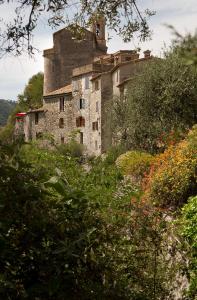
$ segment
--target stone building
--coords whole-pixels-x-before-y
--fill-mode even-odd
[[[77,40],[67,28],[60,30],[53,35],[53,48],[44,50],[44,87],[43,108],[28,111],[24,119],[24,131],[26,141],[38,138],[47,133],[52,134],[56,143],[67,143],[73,131],[77,132],[76,137],[79,143],[84,144],[88,154],[98,155],[106,151],[111,146],[111,134],[106,107],[114,97],[124,95],[129,80],[134,76],[139,73],[143,64],[148,62],[152,57],[147,49],[144,53],[144,57],[140,59],[138,53],[134,50],[121,50],[113,54],[107,54],[107,50],[105,36],[105,22],[102,17],[94,22],[90,31],[85,30],[82,39]]]

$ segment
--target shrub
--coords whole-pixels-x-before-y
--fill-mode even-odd
[[[141,181],[145,173],[149,172],[150,165],[153,160],[153,156],[150,154],[144,152],[134,151],[129,151],[125,153],[121,155],[120,155],[116,161],[117,166],[121,169],[124,175],[130,175],[134,177],[137,181]]]
[[[73,183],[69,184],[63,173],[56,175],[55,171],[47,181],[46,174],[37,171],[43,167],[45,161],[48,168],[50,155],[52,163],[50,167],[52,171],[52,164],[61,163],[53,152],[41,149],[33,149],[30,160],[22,155],[22,150],[25,155],[27,150],[31,151],[31,145],[24,149],[15,151],[13,146],[5,147],[0,147],[0,217],[1,221],[0,248],[0,299],[46,299],[51,300],[76,299],[129,299],[113,282],[116,271],[110,260],[112,256],[111,251],[112,247],[105,223],[99,215],[93,203],[91,203],[81,187],[76,188]],[[103,285],[103,277],[108,284]],[[35,166],[31,166],[34,161]]]
[[[166,288],[166,280],[171,279],[165,265],[164,255],[159,255],[163,248],[161,237],[165,228],[161,223],[160,210],[139,201],[141,195],[122,182],[122,175],[115,165],[106,164],[101,157],[95,158],[89,172],[83,172],[81,165],[74,159],[60,155],[57,151],[37,148],[34,144],[26,144],[21,147],[17,146],[16,150],[11,146],[0,147],[0,222],[1,227],[0,242],[0,299],[40,299],[57,300],[68,299],[72,300],[107,299],[116,300],[141,299],[145,300],[164,299],[169,292]],[[131,197],[135,197],[135,201],[131,201]]]
[[[188,203],[184,205],[184,207],[182,208],[182,212],[183,230],[183,234],[187,239],[192,246],[193,247],[197,249],[197,194],[196,196],[189,198]]]
[[[114,146],[110,148],[107,152],[107,154],[105,158],[105,163],[108,164],[114,164],[116,160],[120,155],[126,151],[124,146],[120,144],[121,145]]]
[[[83,155],[84,150],[84,146],[81,144],[80,144],[73,140],[72,139],[69,143],[60,145],[59,147],[58,145],[58,151],[62,154],[66,156],[70,156],[74,158],[81,158]]]
[[[83,155],[85,148],[83,144],[78,143],[76,139],[78,134],[79,134],[79,130],[73,130],[69,136],[69,142],[65,144],[61,144],[61,145],[56,147],[59,152],[65,156],[69,156],[73,158],[77,158],[81,159]]]
[[[175,207],[180,206],[187,201],[188,197],[194,195],[196,186],[196,182],[195,173],[197,164],[196,149],[197,126],[195,126],[189,133],[187,137],[178,144],[169,146],[167,150],[164,153],[157,156],[152,164],[146,187],[147,191],[147,196],[154,202],[162,206],[167,207]]]
[[[188,251],[189,257],[189,264],[188,268],[189,276],[189,293],[190,299],[196,299],[197,293],[197,259],[196,255],[197,247],[197,196],[196,196],[189,198],[188,203],[182,208],[181,223],[181,232],[184,237],[187,241],[190,247],[190,251]]]

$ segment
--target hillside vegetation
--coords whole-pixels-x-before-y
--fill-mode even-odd
[[[197,300],[197,294],[197,189],[196,176],[197,164],[196,153],[197,129],[193,112],[196,108],[196,83],[193,79],[196,74],[196,60],[190,46],[191,36],[175,44],[164,62],[168,68],[159,66],[155,76],[153,71],[155,66],[150,66],[150,76],[146,82],[140,80],[141,85],[146,85],[148,90],[145,94],[145,86],[141,86],[137,95],[137,86],[133,93],[115,103],[113,119],[120,108],[118,128],[117,144],[104,155],[97,157],[87,157],[75,140],[74,133],[70,143],[59,145],[54,144],[53,138],[44,136],[36,141],[25,143],[20,140],[5,139],[5,134],[0,136],[0,299],[21,300],[29,299],[34,300],[79,300]],[[179,72],[168,77],[165,72],[169,67],[169,60],[175,59],[174,72],[179,64]],[[22,97],[18,107],[27,107],[32,98]],[[134,108],[132,114],[125,115],[127,104]],[[151,111],[152,103],[154,112],[149,119],[147,111]],[[13,133],[7,130],[7,137]],[[192,46],[197,40],[194,36]],[[176,74],[181,75],[179,81]],[[193,82],[188,81],[188,75]],[[43,143],[44,138],[48,143]]]
[[[11,112],[12,112],[16,105],[16,102],[12,102],[14,101],[0,99],[0,127],[3,126],[5,126],[7,122],[9,116]]]
[[[0,135],[3,140],[7,142],[13,140],[14,129],[15,121],[15,116],[17,112],[25,112],[29,110],[30,109],[38,108],[42,106],[43,90],[43,74],[44,73],[40,72],[31,77],[29,80],[22,93],[18,95],[17,101],[12,109],[7,116],[8,121],[6,126],[0,130]],[[0,118],[1,116],[1,109],[0,111]]]

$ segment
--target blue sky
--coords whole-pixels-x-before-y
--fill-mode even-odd
[[[149,23],[152,31],[153,31],[152,40],[143,43],[139,43],[139,39],[135,38],[129,43],[123,43],[119,37],[113,35],[112,39],[108,42],[108,52],[111,53],[121,49],[132,49],[139,46],[142,50],[150,49],[154,55],[161,56],[164,45],[169,46],[173,37],[171,31],[167,28],[165,24],[173,25],[177,31],[183,34],[190,32],[193,33],[197,27],[197,5],[196,0],[138,0],[139,6],[141,9],[148,8],[156,11],[156,15],[151,18]],[[26,55],[19,57],[8,56],[0,59],[0,98],[16,100],[18,94],[22,92],[29,78],[36,73],[43,70],[43,63],[42,50],[52,47],[52,30],[48,28],[46,20],[43,17],[39,25],[36,30],[34,38],[34,43],[40,50],[32,60]],[[4,7],[0,6],[0,18],[3,17],[7,20],[11,20],[13,15],[11,7]]]

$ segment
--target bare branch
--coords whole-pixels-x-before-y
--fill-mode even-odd
[[[5,23],[6,29],[2,32],[0,32],[0,57],[3,52],[13,53],[15,55],[21,55],[25,50],[28,54],[33,55],[35,49],[32,43],[32,36],[40,18],[43,15],[47,16],[49,26],[54,27],[60,26],[64,23],[67,26],[71,24],[73,28],[77,25],[88,27],[92,19],[96,14],[105,16],[108,28],[113,30],[119,34],[125,42],[130,41],[135,33],[139,33],[139,38],[143,40],[148,39],[150,35],[149,27],[146,19],[154,13],[146,9],[142,14],[140,11],[137,4],[137,0],[80,0],[76,1],[70,0],[17,0],[18,5],[15,11],[16,15],[12,23]],[[10,1],[0,0],[0,5],[10,5]]]

